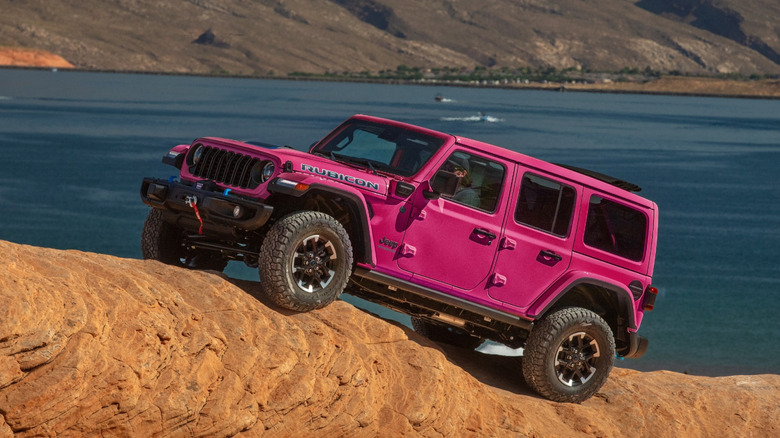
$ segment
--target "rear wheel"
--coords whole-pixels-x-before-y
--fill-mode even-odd
[[[435,342],[439,342],[457,346],[466,349],[472,350],[482,344],[483,340],[455,327],[441,324],[432,323],[422,318],[412,317],[411,321],[414,331]]]
[[[157,260],[171,265],[193,269],[223,271],[229,261],[218,253],[211,251],[186,249],[183,244],[184,232],[179,228],[163,220],[163,211],[156,209],[151,209],[144,224],[141,243],[142,255],[144,259]]]
[[[579,403],[591,397],[606,381],[614,362],[615,352],[615,345],[612,331],[604,320],[597,314],[589,310],[575,307],[559,310],[546,317],[535,326],[529,336],[525,346],[522,364],[523,375],[529,386],[541,395],[554,401]]]
[[[291,310],[306,311],[324,307],[337,299],[345,288],[352,270],[353,256],[350,239],[344,227],[334,218],[324,213],[312,211],[295,212],[284,217],[274,224],[262,244],[259,257],[259,270],[262,287],[268,297],[278,305]]]

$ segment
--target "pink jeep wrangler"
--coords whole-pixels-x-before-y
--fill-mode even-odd
[[[592,396],[605,382],[616,357],[641,357],[648,342],[637,334],[644,312],[653,309],[657,291],[651,284],[657,240],[658,212],[656,204],[632,193],[640,189],[635,185],[587,170],[552,164],[488,144],[390,120],[356,114],[305,152],[259,143],[205,137],[173,148],[162,160],[181,170],[177,179],[145,178],[141,188],[142,201],[152,207],[142,231],[142,256],[189,268],[222,270],[230,259],[258,268],[263,291],[280,307],[305,312],[326,306],[345,292],[412,316],[413,329],[433,340],[475,349],[486,338],[514,348],[523,347],[522,372],[530,388],[555,401],[580,402]]]

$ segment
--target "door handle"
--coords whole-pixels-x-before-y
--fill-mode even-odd
[[[487,237],[488,239],[492,241],[492,240],[496,239],[496,235],[493,233],[487,230],[480,228],[475,228],[473,231],[475,234]]]
[[[547,250],[541,250],[539,254],[539,256],[540,256],[546,259],[551,259],[557,262],[561,261],[562,257],[554,252],[555,251]]]

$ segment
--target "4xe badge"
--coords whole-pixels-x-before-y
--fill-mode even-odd
[[[394,250],[398,245],[398,243],[387,238],[388,237],[384,237],[379,241],[379,245],[386,248],[386,249],[390,249]]]

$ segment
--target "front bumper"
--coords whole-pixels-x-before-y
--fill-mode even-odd
[[[273,212],[273,207],[251,200],[223,193],[198,188],[178,182],[152,178],[144,178],[140,192],[142,201],[149,206],[164,211],[171,221],[179,224],[192,226],[200,221],[197,217],[193,202],[203,223],[203,229],[225,230],[226,229],[252,231],[264,226]]]

